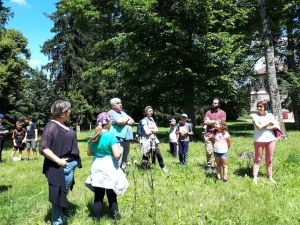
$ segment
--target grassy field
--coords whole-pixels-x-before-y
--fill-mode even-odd
[[[204,143],[199,139],[194,142],[190,143],[188,164],[186,168],[178,164],[178,159],[173,158],[168,152],[168,143],[161,143],[160,148],[169,172],[168,174],[163,173],[157,164],[152,170],[144,170],[136,166],[128,167],[130,186],[124,196],[118,198],[119,206],[122,219],[118,221],[112,220],[108,211],[106,197],[103,215],[99,224],[155,224],[159,225],[188,224],[194,225],[201,224],[300,224],[300,197],[299,190],[300,180],[299,168],[300,160],[299,147],[300,139],[299,132],[288,130],[289,140],[277,140],[273,163],[273,177],[278,183],[273,185],[266,177],[265,163],[261,165],[258,185],[254,185],[251,178],[252,170],[252,159],[238,157],[238,152],[253,152],[253,125],[246,122],[228,122],[229,127],[232,138],[232,146],[229,153],[229,178],[227,183],[215,182],[214,174],[204,174],[205,156]],[[13,224],[31,225],[36,224],[50,224],[51,205],[48,201],[48,185],[42,172],[43,157],[39,155],[38,162],[30,161],[13,162],[9,161],[11,150],[11,142],[7,141],[3,154],[4,162],[0,164],[0,224],[6,225]],[[92,158],[86,155],[86,140],[90,132],[83,132],[78,135],[79,144],[84,168],[76,170],[75,179],[76,184],[73,191],[68,195],[69,205],[68,212],[71,216],[68,224],[96,224],[91,218],[91,207],[93,200],[93,193],[84,186],[84,182],[89,173]],[[142,158],[136,142],[132,142],[130,155],[131,161]],[[167,134],[167,128],[160,128],[159,138],[165,138]]]

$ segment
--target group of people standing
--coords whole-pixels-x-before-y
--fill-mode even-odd
[[[203,122],[206,127],[204,137],[206,156],[206,165],[205,170],[207,174],[211,172],[216,173],[216,181],[228,182],[228,151],[231,146],[231,140],[226,123],[226,113],[221,109],[223,102],[221,98],[215,97],[212,103],[212,108],[206,112]],[[276,183],[272,176],[272,159],[275,147],[275,142],[276,138],[274,135],[273,130],[279,129],[279,126],[272,113],[267,113],[269,106],[266,101],[258,101],[256,106],[258,112],[252,116],[252,121],[254,125],[254,147],[255,155],[253,165],[253,183],[258,184],[258,171],[262,158],[263,150],[267,151],[265,159],[267,174],[269,179],[272,183]],[[170,120],[169,139],[170,151],[172,155],[176,157],[177,151],[177,146],[179,146],[179,160],[184,166],[187,164],[188,142],[188,135],[193,134],[186,122],[187,118],[187,114],[181,114],[181,121],[177,126],[175,118]]]
[[[133,138],[132,126],[135,121],[123,111],[121,99],[114,97],[111,101],[111,111],[100,113],[97,117],[97,125],[94,132],[89,136],[87,151],[87,156],[93,156],[90,172],[85,182],[86,186],[94,192],[93,214],[96,221],[100,220],[103,204],[104,194],[108,199],[110,211],[115,219],[121,219],[116,195],[123,195],[129,185],[126,176],[126,166],[130,165],[128,158],[130,142]],[[71,105],[68,101],[58,100],[51,107],[51,115],[52,119],[45,127],[40,141],[39,150],[44,157],[43,172],[47,178],[49,189],[49,200],[52,204],[52,225],[63,224],[66,220],[65,210],[68,204],[67,197],[69,190],[73,188],[75,168],[82,168],[76,133],[65,124],[71,113]],[[204,139],[206,152],[206,172],[217,172],[216,180],[226,182],[228,178],[228,170],[227,166],[228,152],[231,145],[230,137],[226,123],[226,113],[221,109],[222,99],[215,97],[213,101],[212,108],[205,114],[204,123],[207,127]],[[253,116],[254,130],[254,141],[255,157],[253,165],[253,182],[257,184],[257,176],[263,150],[266,149],[266,163],[267,171],[270,181],[275,182],[272,177],[272,157],[275,145],[275,138],[271,130],[278,128],[274,115],[265,113],[268,108],[267,102],[259,101],[257,105],[258,113]],[[157,158],[162,171],[167,172],[162,155],[158,147],[159,141],[156,136],[158,129],[153,118],[153,109],[150,105],[145,110],[145,117],[142,121],[143,132],[139,140],[142,154],[142,161],[149,162],[150,151],[153,164]],[[181,114],[181,120],[177,125],[175,119],[170,120],[170,148],[172,155],[176,157],[178,148],[179,162],[185,167],[188,162],[189,136],[193,134],[191,125],[187,122],[188,118],[187,114]],[[25,121],[30,127],[25,133],[25,137],[14,140],[14,146],[21,150],[18,144],[29,141],[36,141],[35,131],[36,127],[32,123],[29,117],[25,117]],[[4,116],[0,113],[0,146],[2,151],[3,145],[2,136],[7,133],[2,124]],[[17,123],[16,131],[21,133],[22,127]],[[28,137],[29,130],[34,131],[33,136]],[[30,146],[35,149],[34,145]],[[215,158],[213,161],[213,153]]]
[[[19,151],[19,156],[16,160],[21,161],[22,159],[22,152],[25,148],[26,146],[26,162],[28,162],[30,157],[30,149],[32,149],[34,162],[35,161],[37,161],[37,153],[36,149],[38,134],[38,132],[36,124],[32,122],[30,116],[26,116],[24,117],[24,121],[26,124],[26,128],[23,128],[22,123],[19,121],[16,122],[16,127],[13,131],[12,134],[13,146],[13,150],[11,154],[11,160],[13,160],[16,152]],[[5,135],[9,133],[9,131],[5,129],[4,124],[3,126],[4,119],[4,115],[0,113],[0,162],[2,162],[2,153],[4,145],[5,137]]]

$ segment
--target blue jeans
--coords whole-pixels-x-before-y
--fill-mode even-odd
[[[69,189],[73,181],[74,175],[75,170],[78,164],[78,162],[77,161],[68,162],[68,163],[66,167],[64,167],[65,180],[66,184],[67,195],[69,191]],[[62,207],[57,205],[53,205],[52,203],[52,225],[61,225],[63,224],[65,220],[65,216],[63,214]]]

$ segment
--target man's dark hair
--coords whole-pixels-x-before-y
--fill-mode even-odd
[[[24,119],[27,120],[31,120],[31,117],[27,115],[28,116],[24,116]]]
[[[225,104],[224,103],[223,99],[219,98],[221,97],[216,96],[215,98],[214,96],[214,99],[218,99],[219,101],[219,108],[223,109]]]

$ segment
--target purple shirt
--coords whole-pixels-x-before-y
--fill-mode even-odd
[[[206,115],[205,113],[204,121],[208,119],[212,120],[216,120],[221,119],[225,121],[226,121],[226,114],[223,110],[219,109],[216,110],[212,109],[208,111],[207,111]],[[210,125],[207,125],[206,131],[205,135],[208,136],[210,136],[212,133],[214,127]]]

